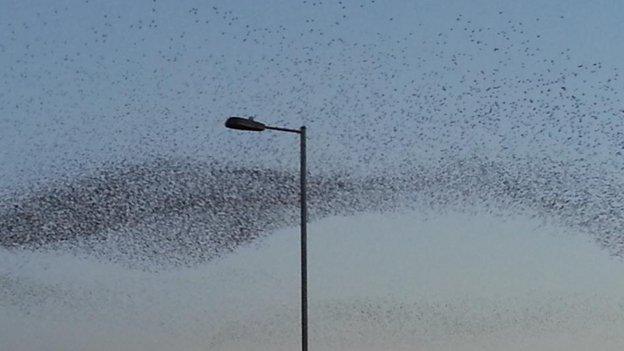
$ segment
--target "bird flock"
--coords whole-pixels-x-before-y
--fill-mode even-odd
[[[225,130],[221,124],[228,115],[254,116],[270,124],[296,127],[305,123],[310,131],[311,212],[312,218],[368,210],[388,211],[415,203],[468,210],[476,204],[532,212],[582,229],[614,255],[624,255],[622,179],[624,139],[622,83],[618,67],[561,45],[547,28],[567,26],[564,14],[532,16],[495,11],[487,17],[456,13],[431,22],[425,10],[402,5],[401,11],[390,11],[379,1],[303,1],[286,4],[169,2],[149,1],[130,4],[71,1],[66,4],[37,3],[28,8],[7,4],[14,16],[2,15],[0,41],[0,145],[4,150],[0,214],[0,245],[13,249],[63,248],[127,261],[160,260],[176,263],[191,263],[206,260],[296,221],[296,145],[292,139],[280,134],[244,135]]]

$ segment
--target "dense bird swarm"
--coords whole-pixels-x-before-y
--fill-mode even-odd
[[[68,249],[80,253],[94,254],[126,263],[148,267],[156,263],[188,265],[213,258],[260,237],[273,229],[298,223],[298,175],[267,169],[248,169],[190,160],[168,160],[164,159],[142,164],[121,164],[65,184],[52,185],[15,198],[0,207],[0,225],[3,229],[0,245],[15,249]],[[360,178],[338,175],[331,177],[313,177],[309,183],[309,203],[312,220],[328,215],[346,215],[361,211],[387,211],[417,205],[441,209],[450,208],[470,210],[471,206],[490,206],[491,210],[510,209],[538,214],[587,231],[614,254],[624,254],[624,240],[620,234],[624,226],[621,216],[624,204],[618,191],[623,185],[621,180],[604,181],[604,175],[593,173],[569,173],[567,165],[544,159],[539,162],[517,160],[516,167],[480,159],[463,159],[435,168],[413,169],[406,174],[393,177]]]
[[[99,171],[89,176],[64,183],[49,185],[26,195],[20,194],[0,207],[0,225],[3,229],[0,245],[11,248],[48,249],[72,249],[127,262],[151,264],[160,261],[186,264],[205,260],[249,242],[269,230],[294,223],[298,216],[297,206],[299,199],[298,177],[290,173],[266,169],[246,169],[214,163],[194,162],[190,160],[163,160],[142,164],[122,164]],[[387,185],[367,190],[367,185],[313,177],[309,182],[309,203],[312,209],[312,218],[325,215],[354,212],[389,205],[395,196]]]
[[[568,26],[566,17],[551,13],[532,18],[495,11],[487,20],[463,14],[438,16],[438,23],[419,8],[405,5],[402,12],[391,12],[379,1],[326,2],[308,1],[271,6],[269,12],[260,5],[148,2],[109,6],[88,2],[70,1],[67,5],[43,3],[25,9],[12,3],[14,18],[2,17],[0,36],[0,142],[6,156],[1,173],[0,244],[10,248],[59,248],[87,252],[125,261],[159,260],[185,264],[212,258],[278,227],[296,223],[297,182],[291,140],[280,135],[242,136],[223,130],[223,119],[231,114],[266,116],[271,124],[295,127],[305,123],[310,129],[311,218],[359,211],[396,209],[410,203],[469,208],[474,204],[523,209],[582,228],[616,255],[624,253],[622,180],[624,137],[621,77],[618,68],[561,46],[551,28]],[[241,161],[235,165],[227,160],[233,156]]]

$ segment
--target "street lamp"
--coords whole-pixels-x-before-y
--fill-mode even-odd
[[[303,126],[299,129],[291,129],[268,126],[251,118],[231,117],[226,120],[225,125],[227,128],[247,131],[256,131],[273,130],[300,134],[300,205],[301,215],[300,219],[301,223],[301,311],[302,343],[302,351],[308,351],[307,314],[307,249],[306,245],[307,241],[307,216],[306,193],[306,127]]]

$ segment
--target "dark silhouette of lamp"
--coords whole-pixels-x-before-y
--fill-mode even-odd
[[[301,316],[302,338],[302,351],[308,351],[307,316],[307,223],[306,183],[306,127],[303,126],[299,129],[292,129],[268,126],[251,118],[231,117],[226,120],[225,125],[227,128],[245,131],[254,131],[258,132],[266,130],[273,130],[300,134],[300,198],[301,220]]]

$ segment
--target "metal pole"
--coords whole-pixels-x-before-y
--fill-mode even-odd
[[[300,190],[301,226],[301,301],[302,333],[302,351],[307,351],[308,349],[307,311],[307,216],[306,193],[306,127],[302,126],[300,129]]]

